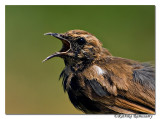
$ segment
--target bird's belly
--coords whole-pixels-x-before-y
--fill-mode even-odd
[[[80,77],[74,76],[73,76],[68,84],[70,84],[69,89],[67,90],[69,98],[73,105],[78,109],[79,109],[88,114],[99,114],[112,113],[116,113],[110,110],[105,106],[107,105],[99,101],[95,101],[90,98],[89,93],[89,92],[93,94],[94,91],[90,89],[92,88],[84,82],[85,85],[84,86],[82,85],[83,83],[81,82],[85,80],[78,78]],[[95,93],[94,94],[95,96]]]
[[[86,113],[96,113],[100,112],[100,111],[99,107],[101,106],[98,106],[97,102],[96,102],[92,100],[85,94],[83,93],[88,91],[82,86],[81,86],[79,81],[81,80],[77,78],[79,77],[73,76],[75,77],[72,77],[70,84],[70,89],[68,91],[68,95],[70,99],[70,100],[72,103],[76,108],[81,110]]]
[[[69,90],[68,93],[69,98],[72,103],[76,108],[81,110],[82,111],[87,114],[108,114],[108,113],[112,114],[116,114],[117,112],[114,111],[109,109],[108,107],[107,109],[107,105],[98,101],[95,101],[91,99],[80,91],[78,92],[74,92],[73,90]]]
[[[101,113],[101,107],[103,107],[101,103],[100,105],[99,103],[92,100],[80,92],[76,92],[69,90],[68,93],[70,100],[75,107],[81,110],[86,113]]]

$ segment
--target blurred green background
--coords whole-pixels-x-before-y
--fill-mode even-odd
[[[85,30],[95,35],[102,42],[104,47],[108,49],[114,56],[124,57],[142,62],[150,61],[154,63],[155,57],[155,6],[50,6],[15,6],[7,5],[6,8],[6,114],[83,114],[82,112],[74,108],[70,102],[67,93],[63,92],[61,81],[58,81],[59,75],[64,67],[63,59],[55,58],[43,63],[42,62],[47,56],[59,50],[62,46],[61,42],[50,36],[43,36],[44,33],[49,32],[57,32],[59,33],[74,29],[80,29]]]

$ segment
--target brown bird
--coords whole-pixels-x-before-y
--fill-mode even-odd
[[[154,67],[146,63],[142,63],[128,59],[117,57],[112,56],[110,52],[106,49],[102,47],[102,43],[93,35],[85,31],[81,30],[71,30],[65,33],[47,33],[44,35],[50,35],[55,37],[62,41],[63,46],[61,50],[53,54],[46,58],[43,62],[54,57],[60,57],[64,59],[65,67],[60,76],[60,78],[63,77],[62,83],[65,91],[67,91],[70,100],[75,107],[88,114],[115,114],[119,113],[128,114],[155,114],[155,72]]]

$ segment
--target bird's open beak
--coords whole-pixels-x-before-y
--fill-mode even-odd
[[[55,37],[60,40],[61,40],[63,45],[61,50],[60,51],[53,54],[49,56],[41,62],[44,62],[54,57],[59,57],[63,55],[63,56],[67,54],[67,53],[70,49],[71,45],[70,47],[70,42],[66,39],[64,38],[62,34],[56,33],[46,33],[43,35],[50,35]]]

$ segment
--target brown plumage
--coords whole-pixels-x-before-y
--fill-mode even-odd
[[[62,41],[63,45],[62,49],[58,52],[55,53],[48,57],[43,61],[45,61],[53,57],[59,57],[63,58],[65,63],[65,67],[60,76],[63,78],[62,84],[63,82],[64,91],[67,91],[71,102],[78,109],[79,109],[85,113],[106,114],[114,114],[118,113],[131,114],[144,114],[146,113],[151,114],[155,114],[155,74],[154,67],[149,64],[145,63],[139,63],[139,62],[123,58],[117,57],[112,56],[110,52],[106,49],[102,47],[102,43],[93,35],[85,31],[81,30],[71,30],[67,32],[59,34],[60,33],[47,33],[44,35],[50,35],[56,37]]]

